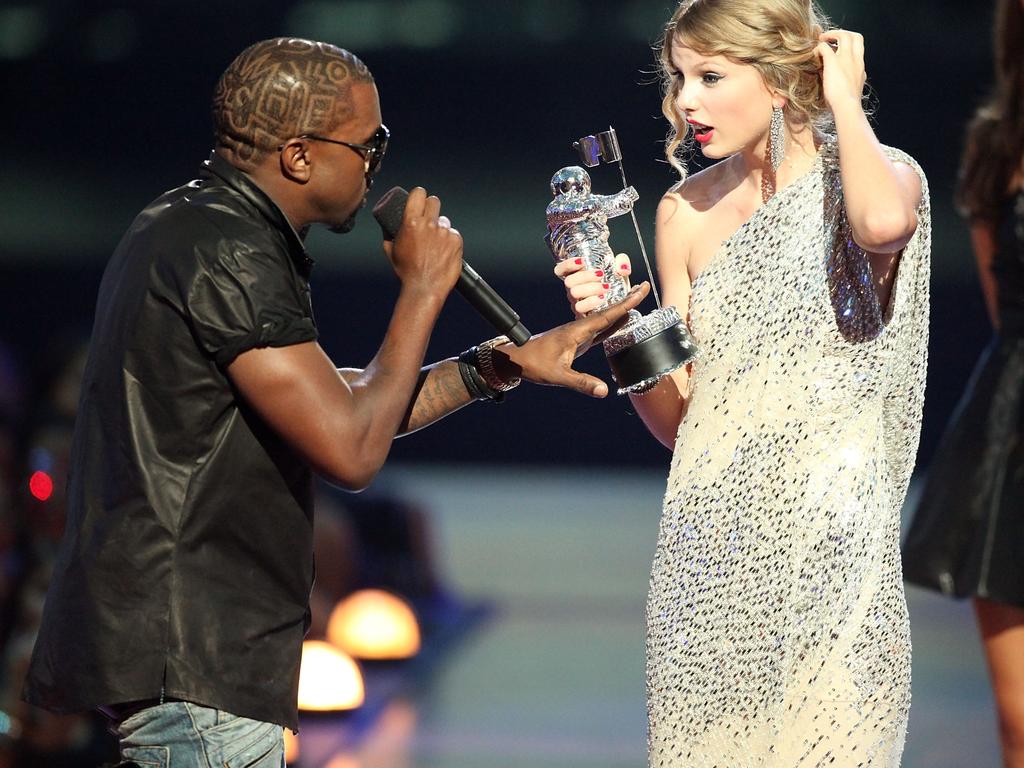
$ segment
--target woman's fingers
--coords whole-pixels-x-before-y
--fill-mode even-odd
[[[584,270],[583,259],[567,259],[557,263],[554,269],[555,276],[563,280],[569,275]]]
[[[592,271],[585,268],[582,259],[567,259],[556,264],[554,268],[554,275],[563,281],[569,276],[578,273]],[[614,257],[613,263],[611,266],[612,273],[624,277],[628,277],[632,271],[630,259],[626,254],[619,254]]]
[[[565,284],[567,295],[575,313],[579,315],[585,314],[601,306],[605,300],[605,295],[610,286],[605,280],[603,273],[599,275],[594,271],[586,270],[571,274],[565,280]]]
[[[571,288],[582,285],[591,284],[600,284],[607,283],[608,279],[603,270],[582,270],[584,271],[575,272],[567,276],[564,281],[567,288]]]
[[[603,269],[595,270],[585,268],[581,260],[569,259],[556,264],[554,271],[555,275],[564,282],[568,298],[577,316],[589,313],[604,304],[606,292],[610,290],[612,276],[624,280],[628,289],[631,272],[631,265],[628,255],[618,254],[609,266],[607,271]]]
[[[836,100],[851,97],[857,99],[861,98],[866,80],[864,61],[864,37],[858,33],[842,30],[830,30],[819,35],[820,42],[816,49],[822,65],[826,99],[834,108]]]
[[[816,52],[820,62],[823,71],[838,59],[837,54],[831,45],[826,41],[821,41],[816,48]]]
[[[856,59],[859,64],[863,65],[865,60],[865,47],[863,35],[857,34],[853,34],[853,43]]]
[[[614,275],[615,274],[624,279],[627,289],[630,286],[631,264],[629,257],[623,253],[615,256],[613,264]]]
[[[819,39],[827,44],[841,57],[860,63],[864,62],[864,38],[862,34],[846,30],[837,29],[824,32],[819,35]]]
[[[563,279],[568,300],[575,314],[582,315],[604,304],[604,296],[610,285],[606,280],[603,270],[586,270],[580,265],[563,266],[567,262],[563,262],[555,268],[555,274]]]
[[[586,282],[573,286],[566,285],[567,294],[576,301],[593,296],[603,297],[610,287],[608,283],[594,282]]]
[[[599,307],[604,303],[606,292],[609,288],[609,284],[601,282],[601,278],[594,277],[594,272],[577,273],[566,279],[566,290],[574,311],[578,315],[583,315]],[[570,280],[574,280],[574,284],[570,285]]]
[[[604,295],[596,295],[577,301],[574,305],[574,310],[577,315],[585,315],[601,307],[605,300]]]

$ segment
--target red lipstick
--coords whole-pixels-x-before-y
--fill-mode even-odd
[[[705,144],[710,141],[713,136],[714,128],[700,123],[691,119],[687,118],[686,122],[690,125],[694,133],[694,137],[696,141],[702,144]]]

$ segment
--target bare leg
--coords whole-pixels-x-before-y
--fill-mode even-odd
[[[978,598],[973,601],[992,682],[996,703],[1005,768],[1024,768],[1024,609],[1005,604]]]

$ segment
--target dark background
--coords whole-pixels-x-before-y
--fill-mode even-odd
[[[665,129],[651,48],[675,4],[661,0],[606,2],[602,0],[315,0],[287,3],[168,0],[107,2],[0,3],[0,148],[0,336],[30,371],[66,338],[88,335],[102,265],[137,211],[160,192],[192,178],[211,147],[209,97],[218,75],[241,49],[258,39],[292,34],[325,40],[357,51],[375,74],[392,143],[372,197],[392,186],[421,184],[442,197],[445,210],[465,235],[467,259],[513,304],[534,333],[566,320],[569,312],[543,240],[549,178],[559,167],[576,163],[571,140],[616,125],[649,249],[653,247],[653,214],[659,196],[675,180],[660,151]],[[823,4],[837,25],[865,34],[876,131],[883,142],[905,149],[922,163],[930,180],[934,217],[931,361],[922,458],[926,460],[988,333],[964,224],[952,211],[951,198],[964,124],[991,83],[990,4],[924,0],[868,3],[832,0]],[[502,406],[474,405],[426,432],[398,441],[392,455],[402,460],[667,465],[669,453],[648,436],[624,398],[595,401],[563,391],[524,386]],[[398,287],[379,248],[379,231],[367,212],[354,233],[342,238],[321,231],[311,235],[314,299],[323,345],[338,365],[363,365],[374,355]],[[450,298],[427,357],[445,357],[494,334],[459,298]],[[643,274],[637,245],[627,218],[612,221],[612,246],[632,253],[636,273]],[[613,168],[594,171],[595,190],[611,193],[621,186]],[[594,351],[582,366],[609,379],[599,352]]]

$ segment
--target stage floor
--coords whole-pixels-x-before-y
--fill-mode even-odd
[[[302,768],[642,768],[645,763],[643,665],[644,602],[666,471],[525,469],[518,467],[451,467],[399,466],[389,468],[376,482],[425,502],[432,512],[439,558],[448,581],[460,594],[488,601],[494,608],[488,620],[474,628],[421,679],[385,706],[352,747],[339,751],[331,746],[323,721],[300,736]],[[913,701],[903,768],[995,768],[999,765],[994,716],[970,607],[912,588],[908,589],[914,646]]]

